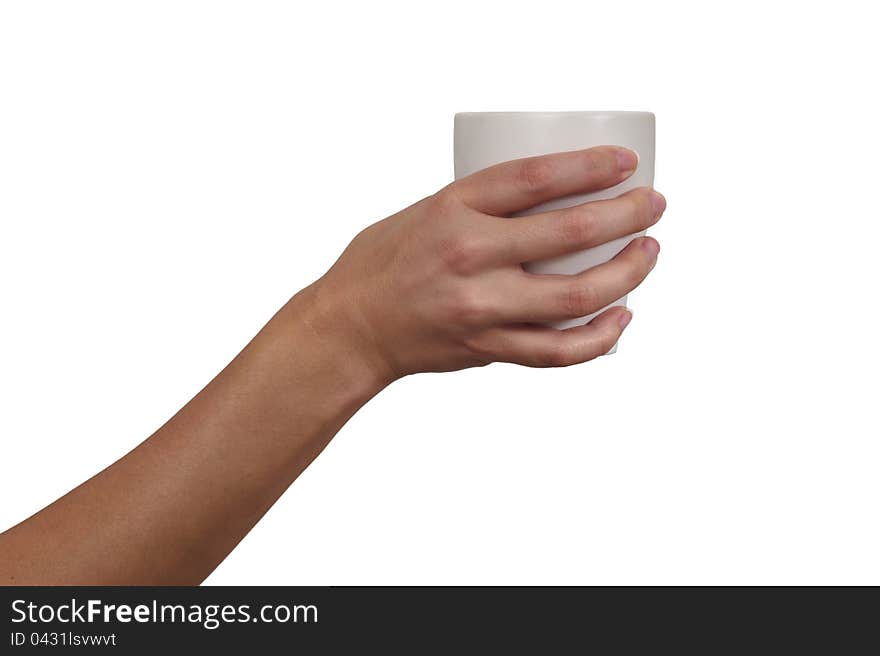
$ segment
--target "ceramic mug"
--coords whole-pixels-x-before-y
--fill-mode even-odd
[[[513,216],[521,216],[575,205],[589,201],[612,198],[639,186],[654,186],[655,116],[648,112],[608,111],[572,111],[568,112],[470,112],[455,114],[454,141],[454,162],[456,179],[501,162],[531,156],[582,149],[600,145],[619,145],[634,150],[640,158],[635,171],[628,179],[613,187],[593,193],[570,196],[539,205]],[[607,261],[616,255],[633,239],[645,233],[641,232],[620,238],[592,248],[540,261],[524,263],[526,271],[542,274],[575,274]],[[584,324],[608,307],[627,304],[625,296],[598,312],[585,317],[549,324],[561,329]]]

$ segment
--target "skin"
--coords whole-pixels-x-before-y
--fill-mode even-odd
[[[612,187],[629,177],[638,163],[634,152],[611,146],[512,161],[480,171],[361,231],[325,276],[294,296],[227,367],[167,423],[127,455],[46,508],[0,535],[0,582],[7,584],[197,584],[206,578],[362,405],[396,379],[418,372],[451,371],[501,361],[537,367],[574,365],[607,353],[632,318],[624,307],[607,310],[587,325],[562,331],[535,324],[587,315],[599,310],[636,287],[654,267],[660,245],[650,237],[636,239],[611,261],[575,276],[537,275],[524,272],[521,263],[586,248],[651,227],[662,215],[666,200],[652,189],[640,188],[613,199],[516,219],[504,217],[554,198]]]

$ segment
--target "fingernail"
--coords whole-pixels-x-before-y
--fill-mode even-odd
[[[634,170],[638,164],[638,155],[634,152],[630,150],[621,148],[617,150],[616,154],[619,168],[622,172],[627,173]]]
[[[664,212],[666,208],[667,204],[664,196],[657,191],[653,191],[652,198],[651,200],[654,213],[655,216],[658,216]]]
[[[649,237],[642,240],[642,247],[651,257],[656,258],[660,250],[660,246],[658,242],[652,238]]]
[[[618,320],[619,326],[621,330],[625,329],[631,321],[632,317],[632,313],[630,310],[626,309],[620,316]]]

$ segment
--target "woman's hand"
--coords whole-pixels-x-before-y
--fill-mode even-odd
[[[510,161],[475,173],[404,210],[365,229],[352,242],[328,273],[307,290],[325,320],[318,326],[343,323],[352,328],[346,339],[358,342],[378,377],[386,382],[408,374],[426,371],[449,371],[501,361],[533,366],[565,366],[589,360],[610,351],[632,316],[625,308],[611,308],[584,326],[560,331],[537,323],[574,318],[594,313],[634,289],[654,267],[660,244],[650,237],[638,238],[609,262],[574,276],[526,273],[520,264],[594,246],[645,229],[658,221],[666,206],[663,196],[649,188],[635,189],[616,198],[514,219],[504,217],[555,198],[600,190],[618,184],[630,176],[638,163],[633,151],[605,145],[587,150]]]
[[[0,535],[0,584],[188,584],[200,582],[217,566],[361,405],[396,378],[413,372],[453,370],[500,360],[535,366],[574,364],[608,352],[631,317],[622,307],[607,311],[586,326],[560,331],[532,323],[582,316],[601,309],[638,285],[654,265],[659,245],[651,238],[637,239],[611,261],[575,276],[530,275],[520,263],[585,248],[639,231],[655,223],[665,207],[663,198],[648,189],[634,190],[618,198],[517,219],[502,217],[553,198],[610,187],[627,178],[636,166],[633,152],[604,147],[501,164],[459,181],[411,207],[362,231],[324,277],[292,298],[227,367],[157,432],[127,455],[29,519]]]

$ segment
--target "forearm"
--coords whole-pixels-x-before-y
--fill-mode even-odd
[[[365,352],[347,331],[344,318],[325,310],[313,285],[292,299],[208,386],[152,436],[126,456],[39,513],[0,536],[0,574],[4,583],[31,584],[191,584],[201,582],[225,557],[362,404],[390,381],[378,363],[365,360]]]

